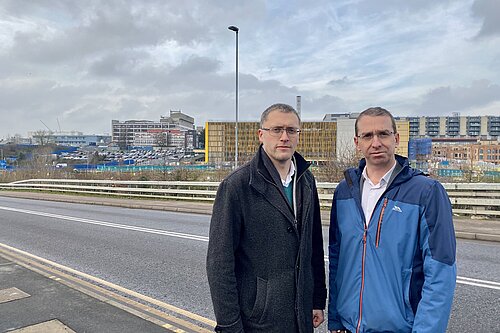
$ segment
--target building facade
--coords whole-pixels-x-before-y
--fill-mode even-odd
[[[171,141],[178,145],[177,140],[178,138],[177,131],[183,132],[184,139],[192,140],[192,132],[194,129],[194,118],[185,114],[180,111],[174,111],[170,110],[170,116],[162,116],[159,121],[141,120],[125,120],[127,121],[112,120],[112,141],[122,149],[133,146],[143,146],[147,145],[156,146],[168,146],[169,132],[171,135]],[[187,147],[193,144],[184,142],[179,146]]]
[[[319,121],[317,122],[302,122],[299,143],[297,150],[308,160],[314,163],[320,164],[330,160],[335,157],[336,129],[336,123]],[[235,122],[207,122],[205,125],[205,162],[218,165],[233,165],[235,158]],[[255,154],[260,144],[258,137],[259,122],[238,122],[238,161],[240,165],[250,160]]]
[[[410,137],[450,138],[469,137],[479,137],[487,139],[495,139],[500,137],[500,116],[462,116],[455,114],[451,116],[435,116],[413,117],[394,117],[398,120],[407,120],[410,125]]]
[[[473,164],[482,163],[500,164],[500,142],[496,141],[483,141],[477,140],[472,142],[453,142],[433,141],[432,146],[432,159],[440,161],[467,161]]]
[[[107,135],[98,135],[94,134],[90,135],[75,131],[67,132],[54,132],[38,131],[36,132],[29,132],[28,135],[30,136],[32,144],[44,145],[49,143],[64,146],[80,147],[89,146],[93,146],[108,145],[111,141],[111,136]]]

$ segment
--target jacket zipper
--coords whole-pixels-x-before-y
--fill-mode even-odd
[[[380,247],[379,246],[380,237],[382,224],[383,217],[385,210],[386,207],[388,203],[388,199],[387,196],[384,200],[380,215],[379,216],[377,229],[376,240],[376,248]]]
[[[364,286],[365,276],[365,261],[366,253],[367,233],[367,229],[366,222],[364,226],[363,242],[363,246],[362,265],[362,276],[360,293],[359,300],[359,316],[358,323],[356,329],[356,333],[358,333],[360,328],[362,316],[362,312],[363,306],[362,307],[363,299]]]

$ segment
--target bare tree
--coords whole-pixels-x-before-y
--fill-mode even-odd
[[[320,175],[318,175],[320,181],[334,182],[338,182],[344,178],[344,171],[349,168],[357,166],[360,158],[353,143],[350,141],[348,142],[343,142],[337,143],[336,148],[335,156],[332,156],[324,165],[321,169]]]
[[[53,133],[50,131],[42,130],[38,130],[34,132],[33,137],[35,143],[41,146],[44,146],[50,143],[50,137],[51,137]]]

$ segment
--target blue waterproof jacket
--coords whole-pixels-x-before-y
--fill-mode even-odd
[[[456,280],[455,252],[456,246],[450,202],[446,192],[440,183],[409,167],[407,159],[396,155],[397,164],[386,190],[377,203],[367,227],[361,204],[360,182],[365,160],[360,161],[359,167],[345,171],[345,178],[336,188],[332,207],[329,237],[329,291],[328,330],[347,329],[353,332],[445,332],[451,308]]]

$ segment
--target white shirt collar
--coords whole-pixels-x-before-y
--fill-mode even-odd
[[[397,161],[396,160],[394,164],[380,180],[379,184],[384,185],[388,183],[393,172],[396,166]],[[373,184],[370,179],[367,175],[367,168],[365,165],[365,167],[363,170],[362,175],[365,180],[365,181],[369,181],[372,185],[373,186],[378,184]]]
[[[288,187],[292,180],[292,176],[294,175],[295,171],[295,167],[293,161],[293,159],[290,164],[290,169],[285,180],[281,179],[282,183],[282,184],[284,187]]]

